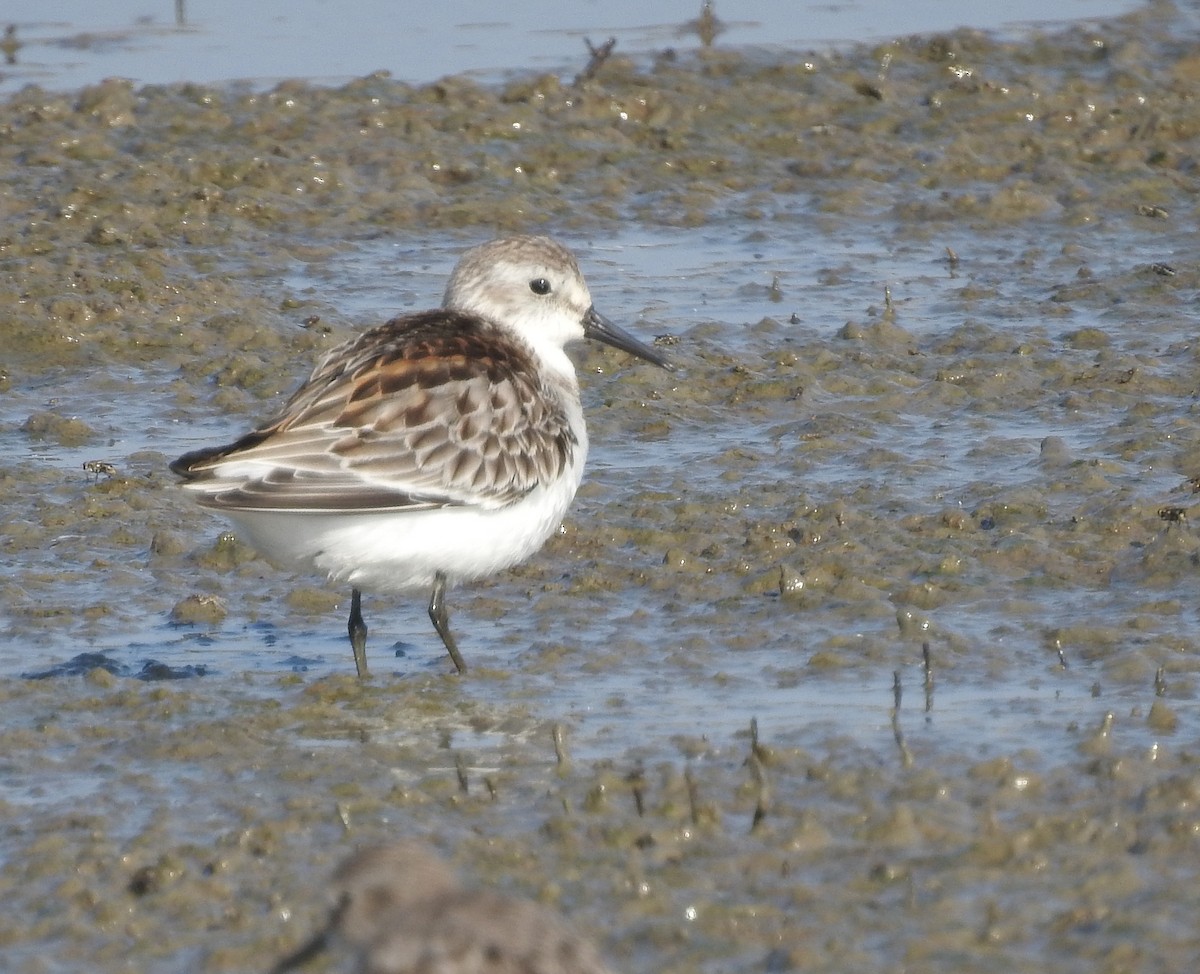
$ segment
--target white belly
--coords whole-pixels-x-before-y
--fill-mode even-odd
[[[221,511],[235,523],[246,541],[275,564],[299,570],[316,570],[335,582],[372,592],[391,593],[432,587],[436,573],[444,573],[451,584],[479,578],[518,564],[538,550],[560,525],[580,483],[583,458],[558,483],[536,489],[514,505],[496,510],[467,507],[449,507],[408,512],[352,513],[264,511]]]

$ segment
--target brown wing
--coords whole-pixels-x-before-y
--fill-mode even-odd
[[[493,508],[510,505],[538,485],[562,475],[578,445],[559,397],[543,386],[531,355],[481,318],[440,310],[395,319],[332,350],[273,420],[226,447],[187,454],[171,466],[192,488],[208,495],[203,502],[217,508],[345,511],[471,504]]]

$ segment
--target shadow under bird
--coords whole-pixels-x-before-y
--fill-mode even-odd
[[[358,675],[368,675],[361,592],[431,591],[429,615],[459,673],[467,671],[444,608],[446,586],[490,575],[531,557],[559,527],[581,481],[588,445],[576,374],[563,346],[582,337],[597,340],[670,370],[668,359],[597,313],[575,258],[565,247],[548,237],[520,236],[493,240],[464,252],[453,271],[439,309],[399,316],[332,349],[273,418],[229,445],[189,452],[170,465],[203,505],[229,518],[254,548],[279,566],[322,572],[332,582],[351,586],[349,635]]]
[[[463,888],[449,867],[420,843],[410,841],[366,848],[351,856],[336,870],[331,883],[336,903],[327,925],[302,947],[276,964],[270,974],[284,974],[305,964],[326,950],[347,947],[355,953],[358,974],[612,974],[594,945],[573,931],[561,917],[533,902],[492,892]]]

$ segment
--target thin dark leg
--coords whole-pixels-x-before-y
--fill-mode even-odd
[[[348,633],[354,656],[358,677],[363,678],[369,675],[367,665],[365,649],[368,629],[363,618],[361,610],[361,592],[355,588],[352,592],[352,601],[348,624]]]
[[[455,640],[449,628],[448,618],[444,604],[444,597],[447,580],[445,573],[438,572],[435,577],[435,582],[429,605],[429,616],[441,638],[459,674],[465,674],[468,669],[459,651]]]

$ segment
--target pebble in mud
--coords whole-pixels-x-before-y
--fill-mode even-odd
[[[341,942],[357,955],[360,974],[478,974],[514,972],[545,974],[611,974],[595,947],[568,928],[562,920],[546,908],[528,901],[488,891],[463,888],[448,867],[423,844],[407,842],[363,849],[342,863],[331,880],[336,904],[327,927],[297,951],[280,961],[271,971],[278,974],[297,968],[320,952]]]
[[[172,622],[188,625],[218,625],[225,619],[228,610],[223,600],[215,596],[192,595],[178,602],[171,611],[170,616]]]
[[[50,411],[42,411],[30,415],[23,425],[23,429],[32,439],[53,441],[65,446],[78,446],[90,441],[95,436],[86,421],[79,417],[66,417]]]

